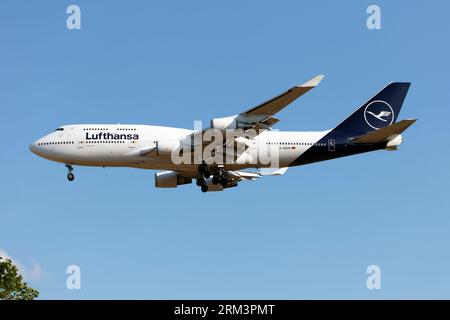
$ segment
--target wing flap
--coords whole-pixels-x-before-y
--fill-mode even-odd
[[[274,176],[283,175],[288,169],[288,167],[284,167],[282,168],[261,168],[259,171],[260,175],[263,176]]]
[[[227,173],[237,180],[254,180],[261,177],[261,175],[257,173],[248,172],[242,171],[227,171]]]

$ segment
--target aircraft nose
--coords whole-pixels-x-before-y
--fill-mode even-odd
[[[37,141],[34,142],[29,145],[29,150],[34,153],[37,154],[38,154],[38,145]]]

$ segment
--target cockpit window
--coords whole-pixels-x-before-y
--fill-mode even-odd
[[[58,128],[54,131],[63,131],[65,129],[63,128]]]

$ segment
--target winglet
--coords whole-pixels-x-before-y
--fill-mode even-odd
[[[322,80],[324,77],[324,75],[317,75],[317,76],[305,83],[300,86],[303,87],[314,87],[318,85]]]

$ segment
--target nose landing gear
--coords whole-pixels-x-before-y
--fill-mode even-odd
[[[68,170],[68,172],[67,177],[68,181],[73,181],[75,179],[75,175],[72,173],[73,169],[73,168],[70,164],[66,164],[66,166]]]

